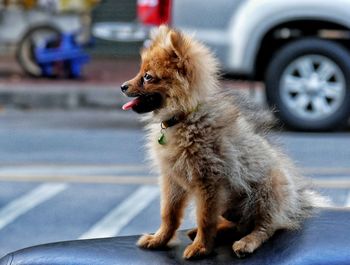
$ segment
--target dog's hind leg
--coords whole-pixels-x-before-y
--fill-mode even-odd
[[[245,236],[238,241],[235,242],[232,247],[236,255],[240,258],[242,258],[247,254],[253,253],[259,246],[273,235],[275,231],[275,229],[269,225],[262,223],[257,225],[251,233]]]
[[[238,257],[242,257],[253,252],[264,242],[272,236],[277,229],[283,227],[280,223],[284,223],[280,220],[283,213],[281,204],[285,199],[287,195],[287,191],[286,188],[288,183],[285,177],[280,170],[272,170],[270,174],[266,179],[265,183],[261,183],[258,189],[255,190],[256,201],[256,205],[250,207],[256,207],[256,214],[254,217],[254,228],[251,233],[250,233],[234,243],[232,247]]]

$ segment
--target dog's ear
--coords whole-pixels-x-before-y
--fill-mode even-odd
[[[169,31],[167,38],[168,36],[167,42],[168,42],[171,49],[179,59],[184,58],[186,50],[186,41],[183,35],[179,32],[173,30]]]
[[[167,35],[170,31],[170,29],[169,27],[165,25],[162,25],[157,28],[152,29],[150,33],[150,37],[153,42],[155,42],[160,41],[166,39]]]
[[[190,40],[183,35],[182,33],[175,30],[170,30],[168,34],[167,35],[167,46],[169,50],[170,48],[170,54],[174,57],[177,64],[178,71],[184,75],[190,75],[191,73],[191,64],[189,60],[188,59],[188,53],[190,44]]]

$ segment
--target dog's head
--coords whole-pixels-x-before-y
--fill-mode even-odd
[[[153,111],[158,114],[161,113],[165,116],[180,112],[186,113],[194,109],[206,95],[206,91],[209,86],[215,85],[217,68],[217,64],[215,59],[205,47],[188,36],[165,26],[160,26],[156,31],[151,34],[151,42],[149,47],[143,49],[141,53],[141,65],[139,73],[132,79],[124,83],[121,87],[124,94],[130,97],[134,97],[134,99],[123,106],[124,110],[132,109],[138,113],[144,113]]]

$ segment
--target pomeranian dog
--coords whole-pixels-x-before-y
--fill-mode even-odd
[[[131,109],[138,113],[147,113],[149,150],[153,161],[160,171],[161,195],[161,226],[155,234],[142,236],[137,243],[141,248],[153,249],[166,246],[173,237],[181,222],[188,199],[193,198],[196,204],[197,228],[189,233],[195,239],[185,250],[183,254],[184,259],[196,258],[209,254],[213,249],[217,233],[231,229],[241,232],[242,237],[231,246],[238,257],[251,253],[279,229],[295,229],[299,227],[302,220],[312,214],[313,207],[322,197],[310,190],[307,182],[299,174],[287,157],[269,143],[259,125],[259,117],[240,110],[238,100],[228,92],[222,92],[219,86],[218,62],[208,49],[190,36],[162,25],[152,33],[150,45],[141,52],[142,63],[139,73],[132,79],[124,83],[121,87],[126,96],[135,98],[123,106],[124,111]]]

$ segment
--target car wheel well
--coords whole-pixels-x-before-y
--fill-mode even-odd
[[[254,80],[261,81],[264,79],[266,68],[274,54],[282,47],[288,43],[295,40],[306,37],[315,37],[332,40],[341,44],[347,49],[349,50],[350,38],[350,29],[342,25],[331,22],[319,20],[297,20],[283,23],[276,26],[271,29],[265,34],[263,38],[255,60],[254,69]]]

